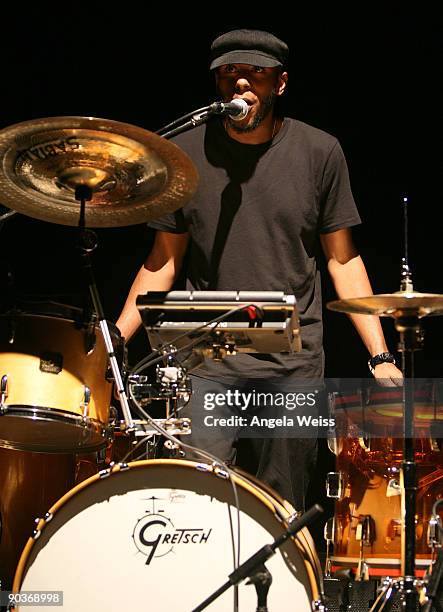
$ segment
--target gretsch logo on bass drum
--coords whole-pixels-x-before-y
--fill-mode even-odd
[[[175,546],[194,545],[205,544],[208,540],[213,528],[207,529],[196,527],[180,526],[176,527],[171,519],[167,517],[163,514],[163,510],[155,508],[155,502],[160,500],[152,496],[152,511],[147,511],[147,514],[138,520],[133,531],[132,537],[137,548],[141,553],[147,557],[146,565],[150,564],[154,558],[162,557],[172,552]]]

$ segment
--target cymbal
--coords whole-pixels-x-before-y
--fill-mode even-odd
[[[334,301],[328,303],[327,308],[334,311],[357,314],[368,314],[382,316],[390,316],[395,318],[411,316],[416,316],[420,318],[429,315],[443,315],[443,295],[413,292],[407,291],[400,291],[392,294],[381,294]]]
[[[75,227],[79,223],[80,204],[75,198],[75,188],[82,184],[93,190],[92,200],[86,203],[86,227],[109,227],[133,225],[156,219],[183,206],[194,195],[198,182],[198,172],[188,156],[175,144],[139,127],[107,119],[68,116],[38,119],[15,124],[0,131],[0,201],[11,209],[37,219]]]

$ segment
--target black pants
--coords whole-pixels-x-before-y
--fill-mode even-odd
[[[287,500],[298,510],[304,510],[306,493],[309,482],[309,477],[313,472],[317,457],[317,440],[314,436],[309,438],[256,437],[241,438],[240,427],[213,427],[209,428],[195,427],[197,413],[200,421],[207,395],[225,394],[229,391],[241,390],[245,393],[258,385],[241,381],[237,384],[229,384],[192,376],[193,391],[190,403],[181,412],[181,416],[189,416],[194,424],[192,434],[184,437],[183,441],[203,450],[207,450],[224,462],[241,467],[275,489],[283,498]],[[212,419],[226,419],[245,416],[247,412],[251,413],[251,407],[244,411],[235,406],[215,405],[204,413],[210,415]],[[187,451],[187,459],[202,461],[202,458]],[[270,389],[266,384],[266,390]]]

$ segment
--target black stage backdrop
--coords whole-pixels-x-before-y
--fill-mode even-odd
[[[355,237],[367,266],[375,293],[390,293],[399,289],[402,248],[402,196],[410,197],[410,261],[417,291],[443,293],[443,248],[440,223],[441,189],[441,114],[440,81],[441,50],[437,14],[406,7],[401,3],[372,3],[363,9],[314,7],[306,10],[293,2],[289,16],[283,6],[273,5],[276,14],[260,17],[264,10],[256,8],[224,10],[221,16],[208,6],[177,10],[171,6],[155,9],[129,2],[112,10],[101,4],[99,14],[84,4],[68,7],[13,9],[14,18],[3,22],[1,40],[1,128],[34,118],[67,115],[100,117],[133,124],[152,131],[180,116],[215,100],[212,76],[208,72],[208,49],[213,37],[236,26],[269,29],[290,45],[289,88],[283,104],[286,113],[338,136],[348,160],[353,191],[364,222]],[[22,297],[51,299],[80,306],[89,296],[81,275],[76,250],[76,230],[17,214],[4,224],[0,232],[1,278],[0,290],[5,298],[12,273],[14,291]],[[99,244],[93,258],[97,282],[107,318],[115,321],[135,274],[150,248],[152,236],[144,225],[98,230]],[[367,355],[345,315],[325,311],[325,343],[328,376],[367,376]],[[416,361],[419,376],[443,376],[441,344],[443,320],[438,316],[425,322],[425,349]],[[133,363],[149,351],[142,333],[129,350]],[[397,337],[390,318],[383,321],[391,351],[396,349]],[[331,467],[331,457],[323,448],[320,455],[319,478]],[[327,277],[324,284],[325,302],[334,296]],[[324,501],[317,484],[311,495],[313,501]]]

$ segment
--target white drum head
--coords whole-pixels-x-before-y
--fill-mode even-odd
[[[230,523],[231,516],[235,538],[237,533],[237,518],[231,483],[210,473],[197,470],[195,462],[158,460],[132,463],[129,470],[113,472],[107,479],[92,478],[74,489],[54,506],[55,511],[52,520],[45,525],[30,551],[25,549],[16,577],[15,588],[25,591],[63,591],[63,610],[75,612],[97,611],[150,610],[157,612],[189,612],[225,582],[234,568]],[[313,597],[312,570],[302,545],[289,541],[266,564],[273,578],[268,597],[269,610],[295,610],[301,612],[310,610]],[[239,476],[237,483],[241,512],[241,562],[285,531],[268,498],[256,487]],[[239,610],[255,610],[257,603],[255,587],[244,582],[239,587]],[[207,609],[213,611],[226,612],[233,609],[233,591],[232,587]]]

